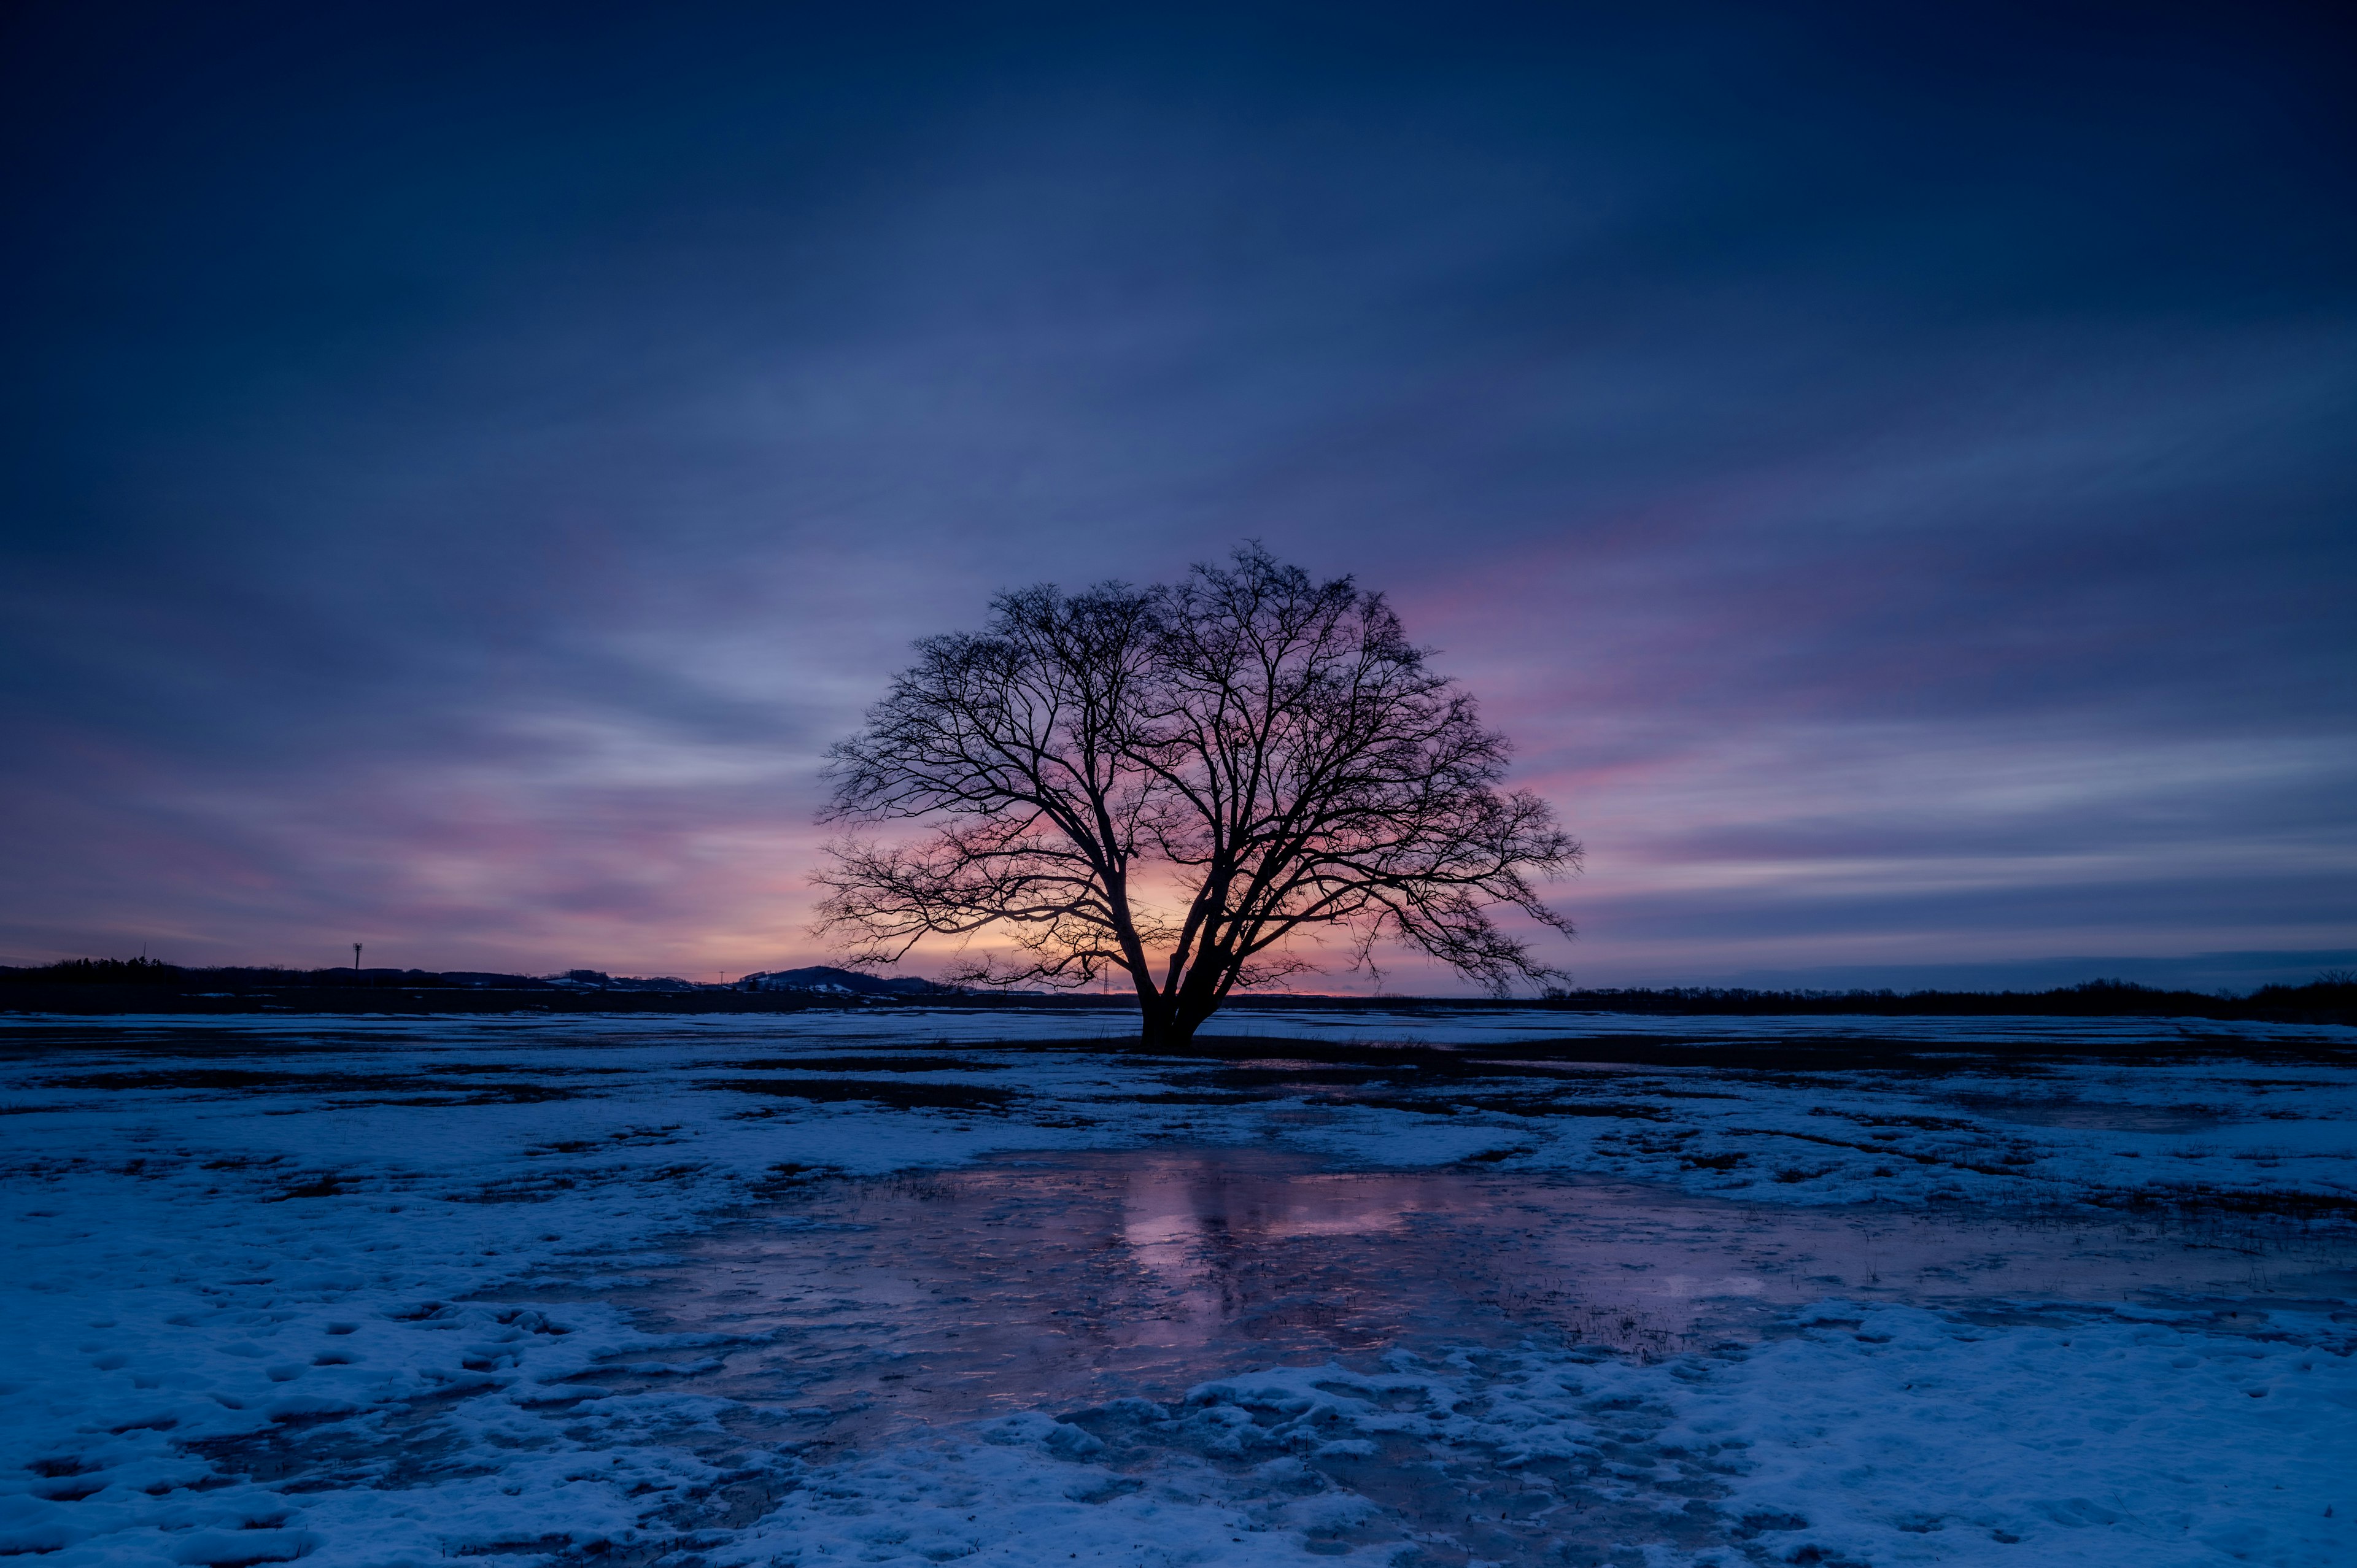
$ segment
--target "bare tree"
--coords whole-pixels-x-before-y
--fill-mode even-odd
[[[829,822],[872,825],[915,819],[935,825],[929,837],[896,843],[847,836],[830,844],[819,929],[850,943],[852,963],[891,964],[924,937],[1004,933],[1017,956],[968,961],[952,979],[1076,987],[1119,971],[1135,986],[1146,1042],[1185,1042],[1235,988],[1263,984],[1310,968],[1292,940],[1331,929],[1347,937],[1354,963],[1371,965],[1379,940],[1404,940],[1502,996],[1513,983],[1562,977],[1491,918],[1504,905],[1569,936],[1572,925],[1540,901],[1527,876],[1576,869],[1580,852],[1537,795],[1501,789],[1509,744],[1481,725],[1472,696],[1429,668],[1382,597],[1343,577],[1319,584],[1253,545],[1178,584],[1140,589],[1112,582],[1072,596],[1045,585],[1000,596],[987,631],[928,638],[858,735],[831,750]]]

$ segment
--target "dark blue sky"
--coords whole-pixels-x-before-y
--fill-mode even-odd
[[[1589,875],[1557,890],[1585,934],[1563,957],[1584,981],[2046,974],[2057,959],[2293,952],[2179,967],[2217,984],[2357,950],[2357,81],[2319,7],[1121,8],[109,6],[17,9],[0,45],[7,203],[5,555],[0,555],[0,961],[149,950],[184,961],[330,961],[357,939],[387,963],[718,973],[804,960],[815,763],[925,632],[976,623],[998,586],[1171,575],[1243,539],[1383,589],[1479,693],[1592,854]]]

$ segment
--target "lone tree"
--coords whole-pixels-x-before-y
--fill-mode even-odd
[[[1581,852],[1538,796],[1501,789],[1509,743],[1480,725],[1473,697],[1430,668],[1383,598],[1343,577],[1319,584],[1253,545],[1178,584],[1140,588],[1112,582],[1070,596],[1047,584],[1000,596],[986,630],[928,638],[857,736],[831,749],[829,822],[874,826],[905,819],[931,824],[930,837],[895,843],[846,836],[829,844],[819,929],[846,941],[856,965],[895,963],[922,937],[1004,933],[1017,956],[968,961],[952,978],[974,983],[1081,986],[1119,971],[1136,989],[1146,1043],[1184,1043],[1232,992],[1310,969],[1287,940],[1336,928],[1365,966],[1384,937],[1418,948],[1501,996],[1516,982],[1561,978],[1490,918],[1502,905],[1569,936],[1572,924],[1541,902],[1527,876],[1575,869]]]

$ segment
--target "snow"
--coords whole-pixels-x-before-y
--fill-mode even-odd
[[[800,1170],[952,1169],[1002,1152],[1239,1144],[1405,1170],[1491,1155],[1480,1169],[1618,1177],[1776,1212],[1850,1204],[2016,1212],[2183,1196],[2357,1197],[2357,1074],[2326,1056],[2249,1058],[2257,1047],[2357,1045],[2357,1031],[2184,1021],[1570,1017],[1558,1014],[1243,1014],[1219,1022],[1232,1035],[1454,1043],[1509,1060],[1517,1043],[1576,1033],[1670,1041],[1906,1037],[1958,1053],[1953,1071],[1541,1068],[1474,1084],[1310,1082],[1247,1094],[1211,1062],[1113,1057],[1082,1045],[1107,1022],[1088,1014],[899,1010],[770,1016],[1,1020],[0,1550],[62,1564],[421,1563],[497,1551],[527,1566],[607,1547],[691,1552],[715,1563],[1393,1561],[1535,1561],[1550,1539],[1617,1562],[2322,1565],[2357,1561],[2357,1320],[2345,1298],[1897,1305],[1827,1298],[1789,1314],[1765,1339],[1650,1360],[1546,1341],[1216,1377],[1176,1402],[1032,1411],[905,1432],[847,1450],[791,1440],[791,1412],[749,1412],[697,1386],[729,1351],[725,1336],[658,1332],[633,1317],[624,1284]],[[2131,1062],[2067,1053],[2143,1039],[2211,1044],[2217,1054]],[[2029,1069],[1971,1054],[1986,1042],[2039,1042],[2062,1052]],[[843,1097],[842,1079],[904,1086],[901,1102]],[[858,1064],[942,1042],[948,1061]]]

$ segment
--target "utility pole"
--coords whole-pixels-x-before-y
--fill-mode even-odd
[[[354,955],[354,968],[357,974],[361,967],[361,958],[362,950],[362,944],[355,941],[352,945]]]

